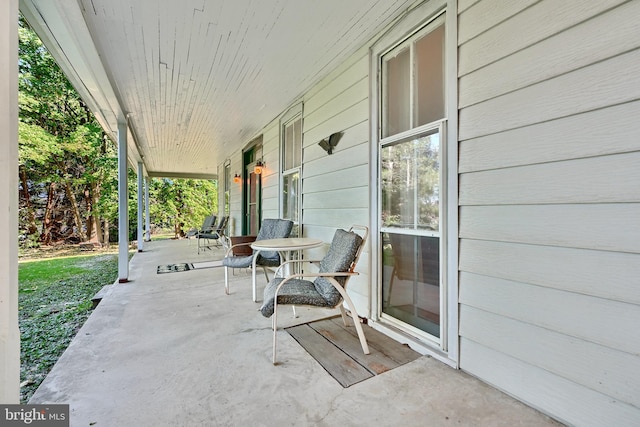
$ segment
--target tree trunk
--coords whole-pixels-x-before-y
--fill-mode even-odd
[[[83,195],[85,202],[87,212],[84,221],[85,222],[86,234],[87,237],[90,242],[97,242],[98,240],[96,234],[95,235],[94,218],[92,212],[92,199],[88,189],[86,189]]]
[[[68,180],[65,180],[65,192],[71,206],[71,211],[76,229],[75,234],[79,237],[81,241],[87,241],[86,235],[83,229],[83,225],[76,198],[70,183]]]
[[[109,222],[106,218],[104,221],[103,236],[103,240],[104,238],[103,244],[107,247],[111,246],[110,245],[109,223]]]
[[[174,237],[177,239],[185,237],[185,233],[183,229],[184,225],[184,223],[180,221],[180,217],[176,217],[174,220]]]
[[[100,194],[100,184],[92,184],[91,186],[92,212],[95,235],[98,242],[105,244],[104,237],[102,228],[101,219],[98,212],[93,208],[98,205]]]
[[[25,166],[20,164],[19,168],[19,172],[22,185],[22,195],[24,199],[24,206],[26,210],[27,230],[27,234],[31,235],[36,233],[38,229],[36,224],[36,220],[35,213],[33,207],[31,203],[29,190],[28,185],[28,181]]]
[[[48,245],[51,243],[51,235],[52,219],[55,199],[56,187],[56,183],[52,182],[49,185],[47,197],[47,202],[44,215],[43,220],[42,232],[40,236],[40,240],[43,244]]]

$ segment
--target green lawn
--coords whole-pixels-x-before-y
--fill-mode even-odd
[[[93,254],[88,256],[78,256],[38,260],[21,262],[19,266],[19,321],[21,336],[21,402],[26,403],[32,395],[88,317],[92,309],[91,298],[105,285],[114,283],[117,278],[117,254]]]

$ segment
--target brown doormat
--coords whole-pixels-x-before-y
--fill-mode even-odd
[[[422,356],[404,344],[401,344],[367,325],[363,325],[364,332],[370,351],[369,356],[363,353],[355,328],[351,322],[345,327],[340,316],[330,318],[290,327],[285,329],[325,370],[345,388],[369,378],[378,375],[414,360]]]

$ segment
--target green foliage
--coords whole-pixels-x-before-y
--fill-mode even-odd
[[[27,284],[33,282],[41,281],[48,282],[50,278],[55,277],[59,280],[64,280],[78,273],[85,271],[84,267],[79,266],[79,261],[85,260],[87,257],[69,257],[65,258],[57,258],[35,261],[21,262],[19,269],[19,280],[21,284]]]
[[[94,255],[90,256],[50,259],[21,263],[19,267],[19,321],[21,336],[21,381],[24,385],[21,389],[21,402],[26,403],[53,366],[92,311],[91,298],[106,284],[112,284],[117,277],[117,255]]]
[[[40,240],[46,243],[62,239],[86,240],[88,230],[97,220],[93,206],[100,197],[103,181],[115,178],[116,171],[114,167],[115,150],[112,144],[107,144],[103,132],[90,111],[36,35],[21,17],[19,24],[19,135],[21,232],[25,243],[29,241],[26,236],[38,232],[36,221],[41,221]]]
[[[168,179],[154,179],[150,186],[150,215],[156,225],[162,228],[187,229],[200,226],[205,217],[218,212],[218,193],[217,182],[206,180],[180,179]]]
[[[384,147],[382,154],[381,184],[382,188],[382,213],[384,225],[388,226],[437,230],[439,226],[439,145],[440,141],[439,134],[431,134]]]
[[[47,132],[39,126],[23,122],[19,122],[19,162],[23,165],[31,164],[35,167],[41,167],[45,165],[50,161],[51,157],[63,153],[55,137]]]

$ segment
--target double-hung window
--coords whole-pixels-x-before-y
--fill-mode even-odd
[[[285,116],[281,123],[282,147],[282,168],[281,172],[282,178],[281,206],[282,218],[293,220],[294,226],[291,235],[293,237],[298,236],[300,232],[300,212],[301,206],[300,202],[301,180],[302,146],[302,115],[301,108],[297,108]]]
[[[446,224],[446,170],[445,153],[447,117],[445,90],[445,16],[443,11],[427,23],[376,53],[377,97],[376,139],[377,143],[378,180],[377,208],[378,222],[377,246],[380,262],[378,277],[378,316],[408,332],[435,342],[443,349],[446,321],[446,285],[443,274],[446,266],[444,239]]]

